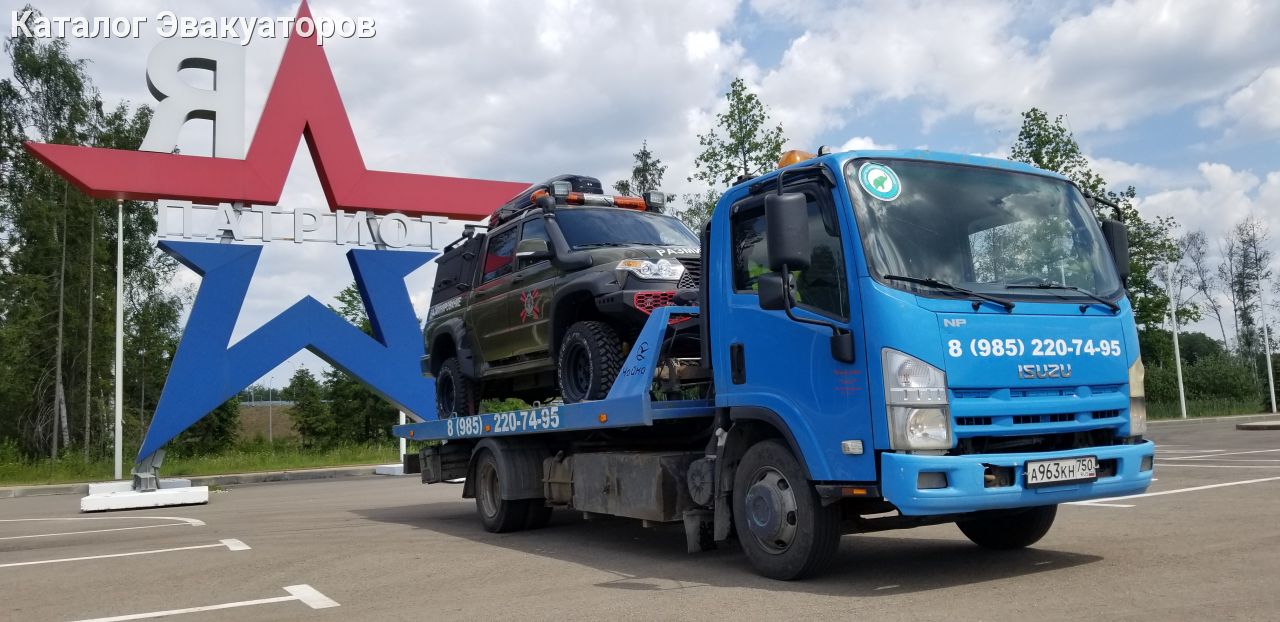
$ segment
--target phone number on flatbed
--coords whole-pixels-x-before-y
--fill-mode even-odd
[[[486,433],[509,433],[556,429],[560,427],[560,417],[557,406],[528,410],[497,413],[490,415],[477,415],[447,418],[447,435],[451,438],[479,436]],[[485,423],[485,417],[492,418],[492,423]]]

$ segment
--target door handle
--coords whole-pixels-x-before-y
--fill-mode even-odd
[[[520,274],[516,274],[518,275],[513,276],[512,281],[513,284],[519,283],[526,279],[526,275]]]

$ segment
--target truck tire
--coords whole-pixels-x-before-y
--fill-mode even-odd
[[[476,485],[476,507],[484,527],[488,532],[499,533],[517,531],[525,528],[529,513],[530,500],[505,500],[501,498],[501,475],[498,461],[490,449],[482,449],[478,457],[475,469]]]
[[[779,580],[794,580],[819,573],[832,561],[839,546],[841,534],[840,511],[837,505],[823,506],[815,490],[806,478],[797,460],[785,444],[775,439],[760,441],[748,449],[738,466],[735,474],[733,494],[733,518],[740,543],[752,565],[760,575]]]
[[[579,321],[570,326],[562,340],[557,359],[557,375],[563,399],[567,403],[601,399],[606,397],[623,364],[624,356],[621,339],[611,326],[602,321]]]
[[[1008,550],[1024,548],[1038,542],[1050,529],[1056,516],[1057,505],[1033,507],[1020,513],[957,521],[957,525],[964,535],[981,547],[998,550]]]
[[[438,417],[442,419],[448,418],[454,415],[461,416],[476,415],[478,402],[478,388],[475,382],[463,375],[460,363],[456,357],[450,357],[441,366],[439,370],[435,375],[436,401]]]

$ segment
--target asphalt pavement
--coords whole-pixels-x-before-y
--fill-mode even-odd
[[[1155,483],[1146,495],[1063,506],[1051,533],[1032,549],[1001,553],[978,550],[951,525],[845,537],[834,569],[820,578],[787,584],[757,577],[735,545],[704,554],[687,555],[679,526],[648,528],[626,519],[585,520],[571,512],[557,512],[549,528],[505,535],[485,533],[458,485],[422,486],[415,477],[368,477],[245,485],[212,492],[209,505],[90,515],[78,514],[78,495],[0,499],[0,621],[143,619],[165,612],[173,620],[724,620],[864,619],[875,620],[1280,620],[1280,431],[1238,431],[1233,420],[1156,423],[1148,434],[1159,444]]]

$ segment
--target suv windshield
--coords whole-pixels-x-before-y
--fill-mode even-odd
[[[1066,181],[1038,175],[963,165],[907,160],[850,161],[845,172],[871,273],[884,284],[926,295],[940,295],[936,289],[923,288],[906,280],[884,280],[885,275],[938,280],[981,292],[999,292],[1002,297],[1045,298],[1081,298],[1083,294],[1067,288],[1028,288],[1015,286],[1060,284],[1111,299],[1120,293],[1120,284],[1096,223],[1080,192]]]
[[[613,208],[565,208],[557,210],[556,218],[569,245],[575,249],[596,246],[614,246],[639,245],[699,247],[699,239],[680,221],[671,217],[633,210]]]

